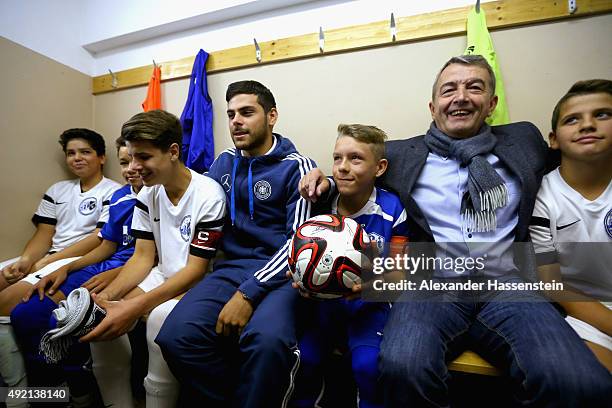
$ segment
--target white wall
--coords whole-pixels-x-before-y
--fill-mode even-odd
[[[175,33],[102,52],[96,56],[95,75],[105,74],[109,68],[115,71],[151,64],[152,59],[159,61],[176,59],[196,54],[199,49],[203,48],[208,52],[245,45],[252,44],[254,38],[261,42],[303,34],[317,32],[320,26],[325,30],[389,19],[392,11],[396,17],[414,15],[473,4],[473,0],[440,0],[418,1],[394,0],[364,0],[352,1],[328,0],[309,2],[288,7],[275,11],[269,11]]]
[[[254,38],[265,41],[318,31],[319,26],[330,29],[388,19],[392,11],[399,17],[452,8],[473,4],[475,0],[440,0],[418,1],[394,0],[218,0],[214,1],[194,0],[87,0],[30,0],[24,1],[0,0],[0,35],[84,73],[95,76],[107,73],[109,69],[117,71],[150,64],[154,58],[158,62],[195,55],[200,48],[212,51],[250,44]]]
[[[82,48],[81,33],[81,28],[85,25],[83,1],[79,0],[59,0],[55,1],[43,0],[0,0],[0,35],[14,42],[79,71],[90,75],[94,71],[95,61],[87,51]]]

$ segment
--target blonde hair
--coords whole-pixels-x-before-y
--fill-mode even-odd
[[[384,159],[385,148],[384,144],[387,138],[386,132],[374,126],[358,124],[340,124],[337,129],[338,133],[338,137],[346,136],[351,137],[363,143],[370,145],[376,159],[376,160]]]

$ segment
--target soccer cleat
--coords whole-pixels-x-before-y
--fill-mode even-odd
[[[103,320],[106,315],[105,311],[92,301],[88,290],[84,288],[77,288],[71,292],[65,300],[60,301],[58,308],[53,311],[53,315],[57,321],[57,327],[48,331],[42,338],[39,347],[41,353],[47,362],[52,363],[56,363],[66,357],[69,348],[75,342],[75,338],[83,336],[90,332]]]

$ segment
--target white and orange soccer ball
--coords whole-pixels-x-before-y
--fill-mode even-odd
[[[351,294],[353,285],[361,283],[361,273],[368,260],[370,241],[362,226],[352,219],[337,215],[320,215],[309,219],[300,226],[295,233],[289,249],[289,266],[294,280],[300,288],[308,293],[313,297],[324,299],[336,298]]]

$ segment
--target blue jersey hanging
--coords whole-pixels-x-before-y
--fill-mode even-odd
[[[186,166],[200,173],[207,171],[214,159],[213,116],[212,102],[209,96],[207,87],[206,64],[208,53],[201,49],[195,59],[190,80],[188,98],[180,119],[183,131],[182,148],[183,159]]]

